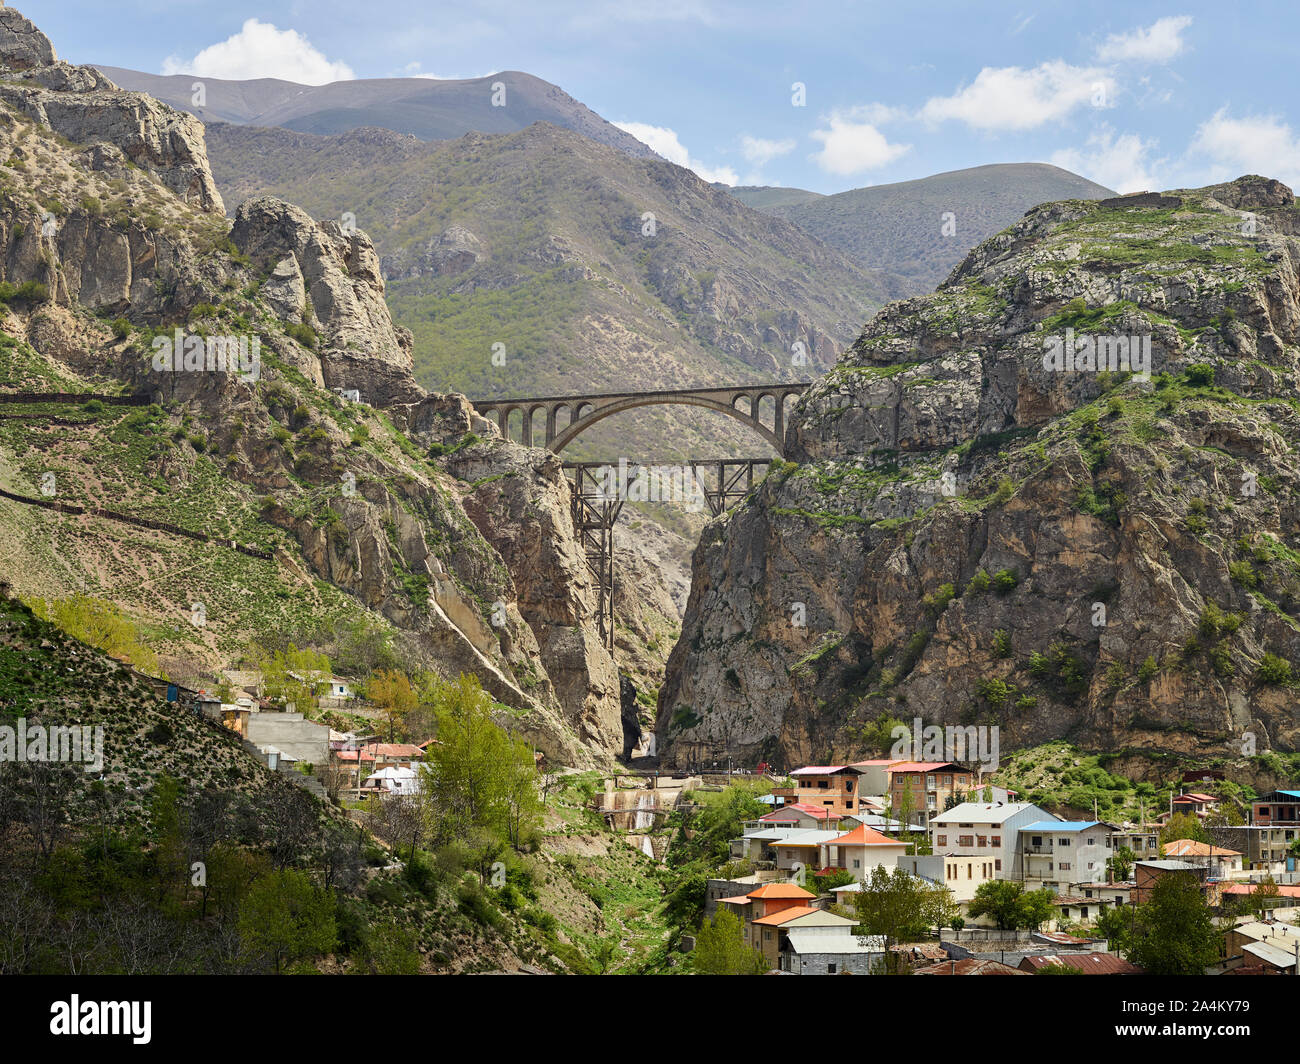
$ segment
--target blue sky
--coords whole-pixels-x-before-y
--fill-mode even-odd
[[[1254,2],[1244,19],[1233,6],[1186,3],[947,3],[658,0],[422,3],[342,0],[225,0],[21,0],[15,5],[51,37],[62,58],[161,72],[191,72],[229,78],[272,76],[316,83],[347,77],[407,76],[475,77],[506,69],[525,70],[555,83],[599,113],[710,180],[797,186],[829,193],[991,162],[1050,161],[1122,191],[1197,185],[1258,171],[1300,187],[1300,77],[1295,72],[1300,10],[1294,3]],[[804,85],[804,106],[795,106],[795,82]]]

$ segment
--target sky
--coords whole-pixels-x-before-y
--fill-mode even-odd
[[[113,0],[20,0],[15,6],[50,36],[61,58],[148,71],[228,78],[276,77],[313,84],[356,77],[478,77],[504,70],[523,70],[554,83],[601,115],[708,180],[799,187],[827,193],[990,163],[1048,161],[1122,192],[1200,186],[1254,171],[1300,187],[1300,80],[1294,61],[1300,38],[1300,6],[1291,1],[1224,4],[1123,2],[951,3],[731,0],[459,0],[454,4],[381,0],[359,5],[352,0]]]

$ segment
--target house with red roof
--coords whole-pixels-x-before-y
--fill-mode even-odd
[[[978,786],[974,773],[953,762],[929,762],[899,761],[888,768],[890,780],[889,793],[893,815],[899,817],[904,809],[910,809],[909,824],[917,817],[928,826],[929,819],[945,810],[951,798],[954,804],[963,800]]]

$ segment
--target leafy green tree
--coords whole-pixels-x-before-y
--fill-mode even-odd
[[[990,916],[1001,930],[1035,929],[1052,917],[1055,907],[1053,894],[1050,890],[1025,891],[1022,883],[1006,880],[993,880],[980,884],[968,908],[970,917]]]
[[[1261,918],[1266,911],[1276,907],[1280,892],[1273,876],[1269,872],[1240,902],[1240,911],[1253,914]]]
[[[865,936],[884,936],[886,946],[924,937],[931,928],[950,926],[958,910],[946,888],[932,885],[897,866],[890,872],[878,864],[872,871],[870,878],[864,881],[863,888],[853,896],[860,933]],[[885,961],[890,974],[900,974],[897,965],[900,956],[887,951]]]
[[[1153,975],[1204,975],[1204,969],[1218,962],[1221,956],[1222,933],[1216,926],[1203,892],[1195,877],[1187,872],[1164,876],[1153,886],[1149,900],[1136,908],[1129,931],[1123,937],[1123,950],[1127,959]]]
[[[1174,813],[1160,832],[1160,843],[1162,848],[1170,842],[1186,839],[1209,844],[1212,840],[1198,817],[1191,813]]]
[[[296,710],[309,717],[315,713],[317,706],[317,694],[322,678],[327,679],[333,672],[328,656],[307,648],[300,649],[291,642],[286,649],[269,652],[257,643],[250,648],[250,655],[263,675],[263,684],[267,697],[286,705],[292,704]]]
[[[719,909],[711,921],[706,919],[699,930],[693,956],[696,973],[711,975],[762,975],[768,970],[768,964],[761,951],[744,944],[740,919],[728,910]]]
[[[157,656],[141,639],[135,624],[112,602],[79,593],[68,598],[47,600],[40,597],[25,601],[38,618],[52,623],[74,638],[98,649],[110,656],[133,665],[145,672],[156,675],[159,669]]]
[[[397,670],[385,669],[377,673],[366,686],[366,695],[383,713],[387,726],[389,742],[393,742],[398,729],[404,729],[406,718],[418,707],[419,701],[417,693],[406,676]]]
[[[238,929],[242,950],[247,961],[264,970],[269,968],[278,974],[298,962],[327,953],[333,949],[336,941],[335,904],[329,892],[315,886],[306,874],[292,868],[263,875],[254,883],[244,899],[239,912]]]
[[[531,749],[511,736],[493,720],[493,704],[474,676],[462,674],[457,680],[443,684],[434,697],[439,742],[430,745],[424,767],[424,793],[434,838],[440,841],[453,839],[471,843],[476,850],[490,849],[488,839],[495,835],[518,847],[540,820],[541,805],[536,790],[536,769]]]
[[[1106,862],[1106,867],[1111,882],[1127,882],[1132,874],[1137,854],[1130,848],[1126,846],[1120,846]]]

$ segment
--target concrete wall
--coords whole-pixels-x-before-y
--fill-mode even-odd
[[[801,955],[788,951],[782,954],[780,968],[793,974],[812,975],[840,974],[847,970],[855,974],[867,975],[871,973],[871,968],[881,960],[884,953],[821,954],[813,953]],[[829,964],[837,965],[834,973],[829,972]]]
[[[308,762],[315,766],[324,766],[328,758],[329,729],[326,725],[307,720],[298,712],[263,712],[249,715],[247,738],[258,747],[272,746],[299,760]]]

